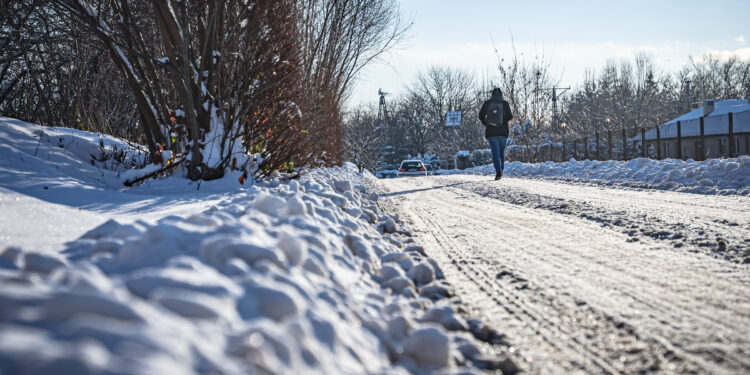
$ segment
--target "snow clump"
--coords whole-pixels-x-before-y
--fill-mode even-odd
[[[416,373],[472,371],[472,358],[483,356],[464,321],[446,301],[451,292],[434,260],[427,258],[423,250],[398,231],[398,219],[384,214],[356,168],[348,167],[315,170],[297,180],[283,182],[276,180],[251,186],[201,213],[186,217],[168,216],[153,222],[139,220],[125,225],[111,219],[69,243],[59,255],[12,247],[0,250],[0,373],[114,374],[273,373],[280,374]]]

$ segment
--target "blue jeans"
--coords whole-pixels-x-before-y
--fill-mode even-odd
[[[501,136],[495,136],[487,138],[490,145],[491,150],[492,154],[493,163],[496,173],[502,172],[504,168],[505,152],[507,137]]]

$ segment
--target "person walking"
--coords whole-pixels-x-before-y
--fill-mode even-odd
[[[485,136],[489,143],[491,148],[493,163],[496,173],[495,180],[501,179],[503,174],[506,144],[509,133],[508,123],[513,117],[508,102],[503,99],[502,91],[497,87],[492,90],[491,98],[483,103],[479,113],[479,119],[485,127]]]

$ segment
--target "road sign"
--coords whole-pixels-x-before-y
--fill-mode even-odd
[[[446,113],[446,126],[451,127],[455,127],[460,126],[462,119],[462,111],[450,111]]]
[[[448,111],[446,114],[446,126],[452,128],[453,138],[453,142],[454,150],[457,150],[456,142],[455,127],[459,127],[461,125],[462,117],[462,111]],[[457,161],[454,155],[454,169],[457,169]]]

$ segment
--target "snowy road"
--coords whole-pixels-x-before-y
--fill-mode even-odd
[[[698,195],[661,191],[628,190],[530,179],[505,178],[499,182],[489,181],[487,176],[454,175],[419,178],[381,180],[383,200],[388,208],[399,213],[406,226],[432,257],[436,258],[472,313],[481,315],[505,334],[521,366],[533,373],[567,373],[581,371],[592,373],[746,373],[750,370],[750,197]]]

